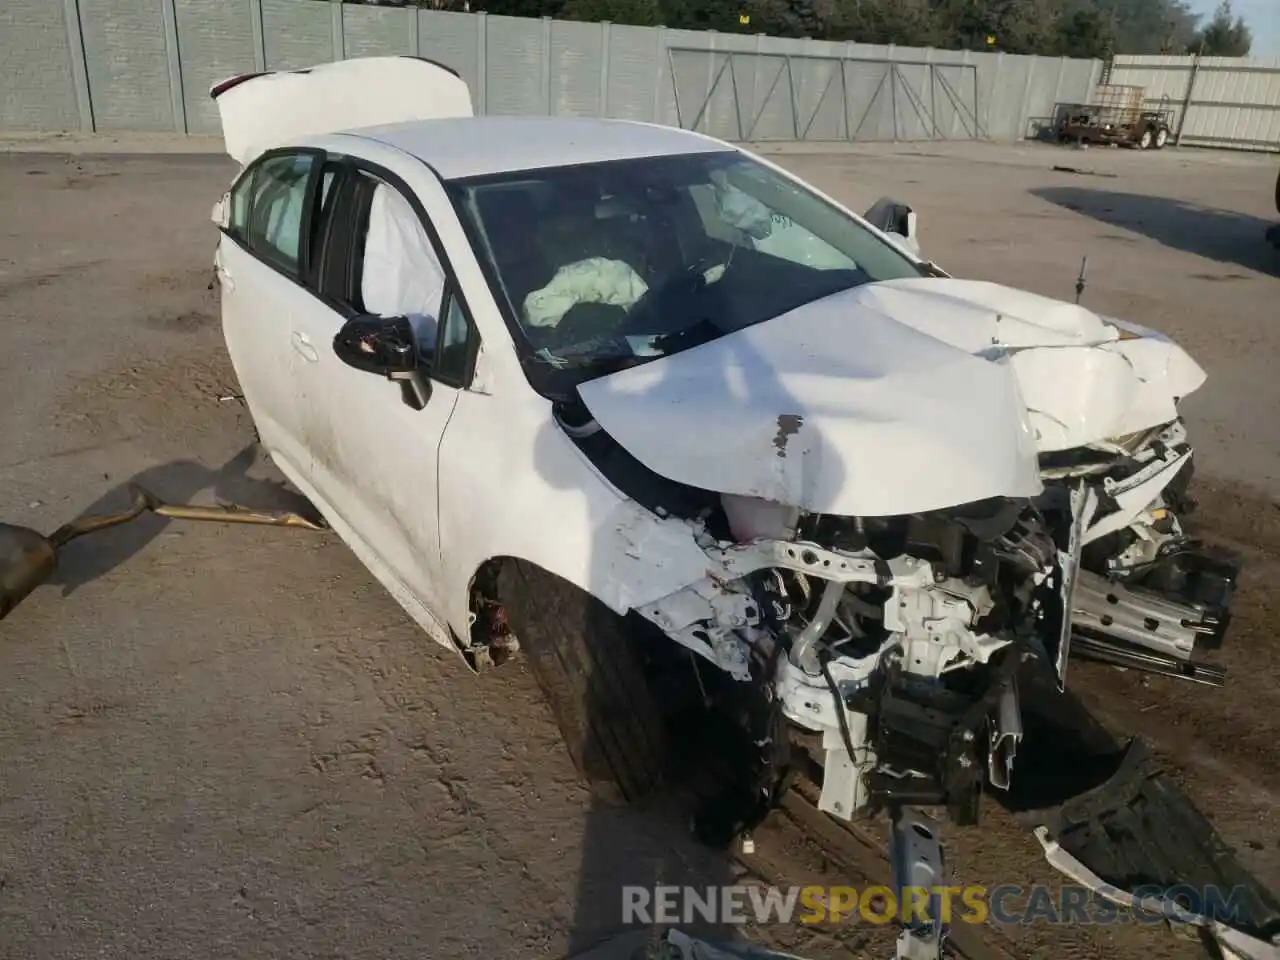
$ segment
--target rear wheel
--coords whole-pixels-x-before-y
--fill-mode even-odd
[[[1156,131],[1154,145],[1155,150],[1164,148],[1168,141],[1170,136],[1170,132],[1166,127],[1161,127]]]
[[[1149,127],[1143,130],[1137,142],[1140,149],[1145,150],[1151,149],[1155,141],[1155,132]]]
[[[511,627],[528,658],[529,666],[551,709],[576,767],[598,792],[610,800],[634,801],[652,792],[662,780],[666,754],[663,719],[649,685],[642,652],[644,622],[634,615],[622,618],[586,592],[532,564],[517,560],[504,566],[497,585]]]

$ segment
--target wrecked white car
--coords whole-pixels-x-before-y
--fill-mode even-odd
[[[1027,760],[1025,683],[1064,689],[1069,656],[1081,655],[1217,684],[1223,673],[1200,658],[1225,632],[1237,564],[1190,539],[1184,527],[1192,454],[1177,408],[1205,373],[1167,337],[1066,303],[994,284],[956,279],[921,257],[915,211],[887,198],[859,217],[767,160],[696,133],[640,123],[559,118],[473,117],[468,87],[451,71],[419,58],[389,56],[234,78],[214,87],[228,151],[243,167],[213,213],[221,233],[215,260],[227,347],[263,447],[419,625],[478,669],[522,649],[585,776],[633,799],[667,778],[693,789],[701,836],[722,844],[760,820],[799,771],[821,784],[820,808],[839,818],[887,808],[902,827],[905,805],[945,806],[953,823],[974,823],[987,788],[1012,796]],[[1037,832],[1053,865],[1107,897],[1128,904],[1135,889],[1193,883],[1246,890],[1247,910],[1228,919],[1178,906],[1239,956],[1276,957],[1280,905],[1227,854],[1211,828],[1138,745],[1119,753],[1114,775],[1062,801]],[[314,526],[306,517],[163,504],[140,488],[126,512],[72,522],[49,536],[0,523],[0,618],[49,575],[65,542],[151,511],[173,517]]]
[[[1007,787],[1020,734],[1014,665],[1032,654],[1063,683],[1069,649],[1214,680],[1195,649],[1221,637],[1234,568],[1202,551],[1181,529],[1191,457],[1176,402],[1204,382],[1202,370],[1169,339],[1075,306],[994,284],[954,279],[916,255],[915,213],[888,200],[871,210],[882,231],[767,161],[696,133],[636,123],[571,119],[472,117],[465,83],[436,65],[411,58],[376,58],[230,80],[214,89],[231,154],[246,167],[215,213],[224,234],[216,256],[227,345],[265,448],[422,626],[477,662],[517,643],[528,652],[584,769],[597,761],[627,794],[640,792],[662,761],[645,670],[719,671],[777,703],[790,724],[821,737],[825,810],[844,816],[890,795],[945,801],[966,821],[984,780]],[[933,730],[919,730],[894,713],[902,697],[931,711]],[[329,131],[364,120],[411,119],[342,134]],[[959,719],[968,738],[943,750]]]
[[[1215,683],[1223,678],[1198,655],[1223,637],[1236,565],[1189,539],[1182,525],[1192,458],[1177,403],[1204,382],[1204,372],[1168,338],[1070,304],[998,285],[952,278],[919,256],[915,212],[885,200],[862,219],[766,159],[692,132],[639,123],[561,118],[473,117],[467,85],[442,66],[396,56],[234,78],[214,88],[228,149],[243,169],[213,213],[221,231],[216,260],[226,343],[263,447],[419,625],[479,667],[522,648],[581,770],[630,798],[643,794],[678,765],[702,783],[704,835],[724,841],[768,808],[803,754],[820,768],[821,808],[838,817],[907,803],[945,806],[958,824],[975,822],[982,791],[1009,789],[1023,729],[1018,676],[1030,668],[1061,689],[1072,652]],[[1096,804],[1043,838],[1062,868],[1126,890],[1147,874],[1099,865]],[[1280,909],[1260,890],[1257,921],[1236,925],[1261,946]],[[1135,754],[1128,761],[1126,809],[1146,777]]]

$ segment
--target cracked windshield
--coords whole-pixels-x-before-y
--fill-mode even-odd
[[[868,282],[921,276],[924,272],[912,260],[833,205],[762,164],[737,154],[715,152],[556,168],[457,184],[454,197],[479,250],[483,251],[500,304],[504,305],[532,378],[551,376],[579,381],[679,351],[781,315],[807,303]]]

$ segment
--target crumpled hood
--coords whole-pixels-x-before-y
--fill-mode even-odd
[[[884,516],[920,512],[996,496],[1031,497],[1041,490],[1034,438],[1013,365],[1005,358],[989,359],[923,330],[869,300],[866,287],[840,293],[703,345],[583,384],[579,394],[599,424],[646,467],[670,479],[716,492],[763,498],[813,511],[845,515]]]
[[[1033,347],[1094,345],[1119,340],[1119,331],[1093,312],[1081,306],[989,282],[947,278],[922,278],[866,284],[850,291],[849,307],[853,314],[868,308],[974,354],[985,352],[997,344],[1014,349]]]
[[[1207,378],[1203,369],[1172,340],[1151,330],[1098,315],[1084,307],[989,282],[946,278],[901,280],[864,285],[850,292],[851,326],[855,326],[864,309],[883,314],[973,354],[988,357],[1008,356],[1016,372],[1041,452],[1063,450],[1116,437],[1170,421],[1177,416],[1176,402],[1199,388]]]

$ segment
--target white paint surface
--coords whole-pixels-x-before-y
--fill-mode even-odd
[[[375,57],[353,59],[320,65],[305,71],[267,73],[241,82],[216,97],[227,154],[244,165],[268,149],[296,142],[298,138],[377,124],[473,115],[470,93],[465,81],[437,64],[411,57]]]

